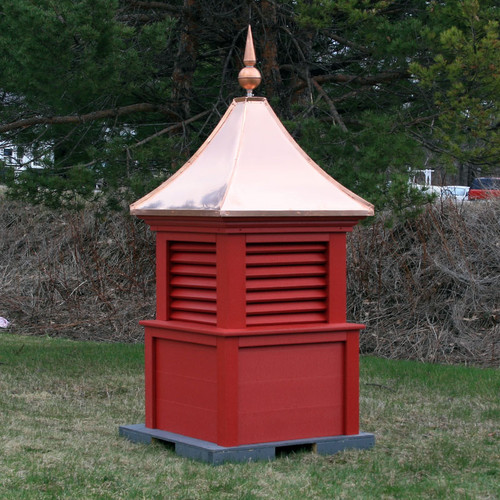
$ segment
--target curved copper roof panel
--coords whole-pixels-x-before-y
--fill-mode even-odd
[[[322,170],[300,147],[285,129],[265,98],[235,98],[215,129],[202,146],[180,170],[157,188],[130,206],[133,215],[181,215],[229,217],[240,216],[356,216],[363,217],[373,215],[373,206],[341,185]]]

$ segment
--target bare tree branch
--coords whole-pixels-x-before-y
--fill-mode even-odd
[[[343,37],[339,36],[335,34],[329,33],[328,36],[333,40],[341,44],[346,46],[351,47],[365,54],[369,54],[370,52],[367,48],[349,40]]]
[[[175,124],[165,128],[150,136],[132,145],[131,148],[135,148],[143,145],[147,143],[155,138],[167,133],[171,132],[186,125],[195,121],[211,112],[207,110],[192,117],[184,121]]]
[[[118,117],[134,113],[147,112],[159,112],[178,119],[178,115],[172,111],[160,105],[148,103],[138,103],[132,105],[109,109],[96,111],[81,115],[51,116],[52,117],[40,116],[36,116],[0,125],[0,133],[7,132],[13,130],[20,129],[42,124],[50,125],[57,124],[81,124],[108,118]]]
[[[338,83],[346,83],[364,85],[375,85],[380,83],[391,82],[391,81],[405,79],[410,77],[410,73],[406,72],[385,72],[375,75],[371,75],[363,77],[355,75],[335,74],[323,75],[319,75],[312,78],[315,81],[320,84],[331,82]],[[303,81],[297,84],[296,84],[293,90],[296,91],[300,90],[306,87],[308,82]]]
[[[166,11],[170,13],[177,14],[182,14],[185,9],[183,6],[179,6],[167,4],[162,2],[154,1],[149,1],[129,0],[128,2],[131,7],[136,7],[144,9],[156,9]]]
[[[371,86],[363,86],[355,90],[349,92],[341,96],[332,99],[333,103],[338,103],[344,101],[348,99],[353,98],[362,93],[367,92],[371,90]]]
[[[416,125],[420,123],[434,120],[440,116],[438,113],[427,116],[423,116],[415,119],[409,122],[402,124],[406,127],[410,127]]]
[[[313,79],[311,79],[313,85],[323,97],[327,103],[330,109],[333,119],[334,123],[336,123],[344,132],[348,131],[346,126],[339,114],[333,102],[318,82]]]

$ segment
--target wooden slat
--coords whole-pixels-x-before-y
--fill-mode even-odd
[[[203,301],[216,301],[216,293],[215,289],[189,288],[174,288],[171,293],[171,297],[178,299],[198,300]]]
[[[179,311],[190,311],[206,313],[216,313],[216,303],[207,301],[187,300],[174,300],[171,305],[172,310]]]
[[[206,314],[188,311],[179,311],[173,310],[170,315],[171,319],[176,320],[188,321],[212,325],[216,325],[216,315],[212,314]]]
[[[171,273],[174,275],[195,276],[199,276],[203,277],[208,276],[216,277],[216,270],[215,266],[210,266],[183,264],[174,264],[171,268]]]
[[[283,278],[255,279],[247,279],[247,291],[264,290],[280,290],[297,289],[318,288],[326,286],[326,280],[324,276],[316,276],[312,277]]]
[[[288,253],[296,253],[319,252],[324,252],[327,246],[323,243],[289,243],[285,244],[251,244],[247,245],[247,255],[255,254]]]
[[[206,265],[211,265],[215,266],[216,262],[216,258],[215,253],[184,252],[174,252],[171,258],[171,262],[178,264],[179,263],[195,264]]]
[[[176,252],[204,252],[215,253],[215,243],[183,242],[171,242],[170,247],[171,251]]]
[[[326,270],[324,265],[300,265],[298,266],[274,266],[250,268],[247,269],[247,277],[250,278],[288,277],[315,276],[325,275]]]
[[[326,255],[323,253],[287,253],[279,254],[265,254],[247,255],[247,266],[261,266],[266,267],[274,265],[290,265],[313,264],[324,264],[326,261]]]
[[[206,289],[211,289],[215,290],[216,285],[216,281],[215,277],[181,276],[173,276],[170,282],[173,287],[184,287]]]
[[[290,302],[268,303],[247,304],[247,315],[254,315],[281,314],[284,313],[297,313],[321,311],[326,311],[326,301],[303,301],[301,302]]]
[[[298,301],[320,299],[326,299],[326,288],[310,288],[312,289],[281,290],[247,292],[247,303],[257,303],[259,302],[264,303]]]

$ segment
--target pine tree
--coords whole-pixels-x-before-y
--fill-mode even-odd
[[[486,169],[498,163],[497,123],[498,73],[498,11],[493,0],[459,0],[441,3],[418,0],[250,0],[243,2],[204,0],[141,1],[137,0],[39,0],[4,0],[0,9],[0,140],[22,146],[47,163],[42,175],[29,170],[8,182],[12,196],[55,206],[77,206],[94,195],[96,181],[103,185],[100,193],[112,206],[135,199],[171,175],[203,143],[234,96],[243,95],[237,83],[248,22],[252,24],[258,60],[263,79],[258,95],[265,95],[298,142],[322,167],[342,183],[381,207],[387,206],[403,211],[419,202],[407,185],[409,171],[422,164],[425,148],[432,150],[437,163],[451,159]]]

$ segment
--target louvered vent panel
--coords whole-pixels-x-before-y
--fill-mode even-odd
[[[327,265],[327,242],[300,243],[247,243],[247,277],[246,281],[247,293],[247,326],[301,323],[327,322],[327,283],[326,279]]]
[[[216,252],[214,243],[182,242],[172,242],[169,247],[170,263],[170,319],[189,321],[207,324],[215,325],[217,320],[216,315]]]

